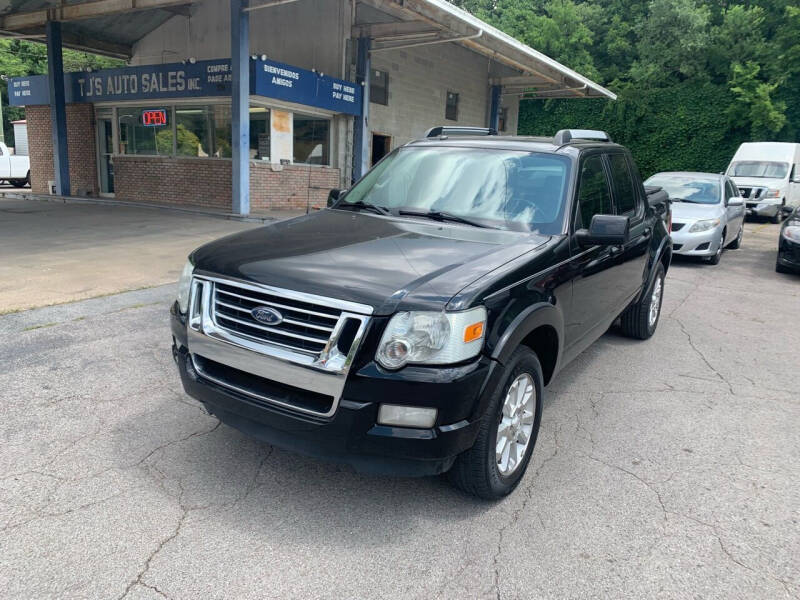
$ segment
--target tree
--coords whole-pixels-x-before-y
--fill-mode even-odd
[[[24,109],[19,107],[10,107],[8,101],[7,78],[30,75],[47,74],[47,50],[44,44],[25,40],[9,39],[0,39],[0,76],[6,76],[0,79],[0,100],[3,104],[3,121],[2,125],[8,145],[14,145],[12,121],[24,118]],[[64,72],[79,71],[90,69],[95,70],[124,66],[124,61],[80,51],[64,49],[63,54]]]

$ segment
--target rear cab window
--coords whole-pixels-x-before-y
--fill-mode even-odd
[[[630,166],[626,156],[622,153],[607,154],[611,178],[613,182],[616,214],[631,217],[632,220],[640,214],[641,201],[640,195],[635,185]]]

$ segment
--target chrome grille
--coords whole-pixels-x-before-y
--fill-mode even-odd
[[[212,316],[218,326],[258,340],[304,352],[316,354],[322,351],[330,338],[341,315],[341,310],[248,289],[244,289],[234,285],[215,282],[213,294],[214,302]],[[263,305],[277,310],[284,317],[278,325],[264,325],[254,318],[251,311]]]

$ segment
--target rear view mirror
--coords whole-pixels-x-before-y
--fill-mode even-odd
[[[741,197],[730,197],[728,201],[728,206],[742,206],[744,203]]]
[[[594,215],[591,222],[589,229],[582,229],[575,232],[578,243],[582,246],[605,245],[622,245],[628,242],[629,238],[629,216],[607,215]]]
[[[331,189],[328,195],[327,202],[327,207],[330,207],[337,202],[340,197],[343,193],[343,190],[337,189]]]

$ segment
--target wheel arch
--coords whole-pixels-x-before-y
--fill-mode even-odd
[[[543,370],[543,384],[547,385],[558,370],[561,359],[563,347],[563,318],[559,310],[550,303],[539,303],[528,308],[518,315],[507,328],[494,348],[491,356],[502,364],[506,362],[517,347],[526,346],[536,353]]]

